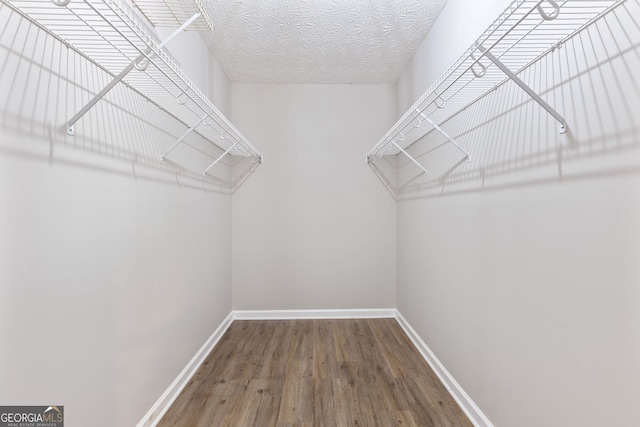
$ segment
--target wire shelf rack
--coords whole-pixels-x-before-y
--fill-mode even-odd
[[[164,0],[160,2],[156,0],[132,0],[134,7],[140,11],[155,27],[166,27],[175,28],[179,26],[195,14],[201,14],[201,18],[195,21],[188,29],[206,32],[211,30],[210,23],[211,21],[205,11],[203,5],[200,0],[187,1],[181,0]]]
[[[262,155],[231,123],[186,75],[180,68],[153,31],[134,9],[124,2],[117,0],[2,0],[50,35],[64,42],[67,47],[80,53],[114,77],[112,84],[121,83],[133,90],[184,126],[184,131],[175,142],[158,157],[157,161],[177,164],[188,169],[193,169],[192,165],[181,165],[180,153],[184,151],[192,134],[212,146],[216,155],[209,154],[207,159],[195,163],[200,170],[196,171],[207,178],[211,169],[217,165],[238,163],[238,159],[248,158],[252,167],[262,162]],[[194,29],[208,28],[205,17],[197,13],[190,18],[185,17],[189,9],[169,23],[183,25],[174,35],[189,25],[194,25]],[[76,126],[82,126],[82,118],[95,104],[89,103],[67,122],[67,133],[73,136]],[[193,146],[193,152],[183,158],[193,158],[204,151]],[[97,93],[97,104],[103,102]]]
[[[454,130],[453,125],[472,110],[472,106],[508,85],[517,84],[521,92],[527,95],[529,100],[536,103],[556,126],[556,131],[562,135],[576,124],[568,120],[563,110],[565,101],[559,102],[551,96],[553,89],[561,84],[562,77],[556,72],[539,71],[537,75],[528,77],[523,82],[523,76],[546,56],[559,51],[567,41],[611,12],[625,4],[627,0],[515,0],[439,79],[416,101],[367,154],[367,161],[378,174],[383,168],[376,159],[384,158],[391,171],[385,175],[397,174],[400,165],[411,164],[422,178],[431,175],[432,181],[441,182],[444,175],[466,163],[471,163],[475,161],[469,141],[473,139],[467,129],[463,132]],[[434,172],[415,152],[415,144],[436,136],[442,141],[436,148],[447,147],[458,154],[451,160],[452,169],[446,168]],[[396,179],[387,177],[382,180],[391,187],[396,196],[404,191],[401,185],[390,185]],[[475,138],[484,137],[476,133]],[[624,15],[633,13],[625,10]]]

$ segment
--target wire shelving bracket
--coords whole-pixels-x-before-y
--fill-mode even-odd
[[[147,62],[142,65],[144,59],[146,58],[150,51],[146,53],[141,53],[102,90],[93,98],[75,115],[66,124],[68,134],[72,136],[75,134],[74,129],[75,123],[79,120],[117,84],[123,80],[125,76],[135,68],[143,72],[148,67],[149,63]],[[158,45],[158,48],[161,49],[165,46],[201,15],[195,14]],[[62,7],[68,5],[71,0],[65,0],[61,3],[56,0],[51,0],[55,5]]]
[[[559,124],[559,135],[568,131],[568,125],[565,116],[546,99],[549,94],[539,93],[521,79],[519,74],[547,54],[557,50],[569,39],[627,0],[514,0],[477,40],[464,53],[403,115],[366,155],[366,160],[381,180],[396,196],[403,191],[403,186],[392,185],[393,178],[383,177],[376,163],[377,159],[400,155],[404,156],[417,167],[418,176],[427,174],[428,168],[412,150],[412,146],[433,132],[441,134],[446,141],[435,148],[451,144],[464,157],[439,178],[445,177],[465,161],[472,161],[470,151],[455,137],[445,130],[445,125],[455,117],[464,114],[467,108],[508,82],[513,82]],[[430,130],[418,130],[425,121],[431,126]],[[414,181],[415,177],[403,185]]]
[[[229,121],[187,76],[164,47],[187,27],[199,30],[208,30],[209,20],[201,3],[196,0],[196,12],[172,22],[177,29],[161,42],[148,23],[124,0],[0,0],[14,9],[53,37],[64,42],[66,46],[80,53],[113,76],[110,82],[100,90],[96,89],[90,100],[65,123],[67,134],[71,136],[77,133],[77,125],[85,115],[120,83],[132,89],[148,101],[186,127],[186,131],[159,157],[158,161],[176,165],[180,169],[186,169],[179,159],[169,157],[178,154],[180,144],[192,149],[186,157],[206,155],[203,159],[192,163],[207,165],[197,172],[201,176],[233,191],[244,180],[222,178],[210,174],[211,168],[224,163],[228,167],[232,167],[248,158],[248,168],[251,173],[262,161],[262,155]],[[187,140],[192,137],[210,144],[215,153],[206,153],[195,147]],[[246,177],[247,173],[234,171],[230,176]]]
[[[552,107],[538,94],[525,83],[502,62],[480,44],[477,46],[478,50],[501,70],[502,70],[507,77],[518,85],[522,89],[536,102],[541,106],[559,122],[560,126],[560,133],[566,133],[567,129],[566,119]],[[475,77],[483,77],[477,75]]]

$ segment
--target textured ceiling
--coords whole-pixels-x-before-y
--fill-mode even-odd
[[[396,83],[447,0],[165,0],[161,2],[148,0],[134,0],[145,14],[154,22],[153,16],[167,15],[155,9],[161,8],[172,9],[172,15],[200,9],[206,13],[210,31],[202,31],[203,38],[231,81],[239,83]],[[155,23],[162,25],[162,21],[158,18]]]
[[[395,83],[418,47],[446,0],[246,0],[242,1],[210,0],[204,4],[213,24],[213,32],[205,39],[227,75],[232,82],[259,83]]]

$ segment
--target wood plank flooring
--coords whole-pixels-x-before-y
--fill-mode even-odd
[[[273,427],[350,426],[472,426],[468,420],[394,319],[351,320],[234,321],[225,334],[161,421],[159,427],[232,426]]]

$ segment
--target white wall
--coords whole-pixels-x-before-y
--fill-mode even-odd
[[[216,59],[210,58],[207,47],[197,31],[186,30],[182,32],[167,44],[167,48],[171,53],[181,69],[188,72],[188,76],[201,91],[206,94],[211,93],[210,89],[212,77],[210,68],[214,63]],[[173,32],[173,28],[160,27],[156,29],[160,41],[163,40]]]
[[[0,400],[5,404],[39,404],[53,402],[64,405],[68,424],[103,426],[136,424],[231,310],[230,267],[230,202],[228,197],[86,169],[0,153],[0,260],[0,335],[3,343],[0,355]],[[38,143],[22,137],[21,143]],[[3,133],[2,138],[15,138]]]
[[[398,203],[398,308],[419,333],[467,392],[496,426],[600,426],[604,425],[631,426],[636,422],[636,403],[640,397],[638,361],[640,357],[640,295],[637,288],[640,278],[637,259],[640,252],[640,203],[637,198],[640,182],[638,177],[621,176],[546,185]]]
[[[551,175],[535,169],[503,175],[494,182],[489,179],[464,192],[439,195],[398,202],[398,308],[475,402],[496,426],[637,426],[637,403],[640,399],[640,295],[640,264],[637,259],[640,252],[640,158],[636,133],[628,147],[617,152],[608,148],[620,143],[623,137],[611,135],[602,144],[602,152],[585,159],[562,165],[562,177],[558,176],[559,165],[551,165]],[[399,85],[399,105],[406,108],[463,52],[509,2],[494,2],[485,14],[485,2],[450,0]],[[584,135],[586,124],[570,122],[576,133]],[[603,73],[612,72],[607,64]],[[615,61],[613,67],[625,65]]]
[[[213,55],[209,55],[210,59],[209,64],[209,87],[210,99],[222,114],[229,118],[231,113],[230,108],[231,85],[226,75]]]
[[[395,306],[395,204],[367,166],[364,155],[393,122],[395,115],[395,88],[390,85],[254,85],[232,84],[232,118],[238,129],[265,152],[265,162],[233,197],[233,305],[235,309],[311,309],[378,308]]]
[[[171,52],[181,69],[189,71],[188,76],[199,89],[208,96],[213,103],[225,116],[229,118],[230,82],[215,57],[211,55],[205,43],[198,32],[189,30],[181,33],[167,45],[167,49]],[[173,32],[173,28],[158,28],[157,32],[160,40],[164,39]]]
[[[31,27],[31,40],[48,41],[45,50],[59,56],[51,63],[28,43],[21,58],[7,49],[14,37],[14,30],[0,40],[0,140],[0,344],[0,401],[4,405],[64,404],[68,426],[132,426],[138,422],[231,310],[231,198],[188,186],[154,162],[145,173],[145,165],[133,159],[125,160],[123,153],[149,154],[154,133],[145,138],[130,138],[131,132],[142,130],[128,125],[128,118],[103,102],[77,124],[75,137],[65,136],[62,123],[77,111],[73,94],[80,91],[79,83],[95,82],[79,74],[100,75],[76,57],[71,63],[74,76],[67,82],[64,65],[59,76],[48,69],[67,59],[51,39],[35,38]],[[208,58],[203,55],[190,65],[195,71],[206,69]],[[120,88],[117,96],[108,99],[115,102],[127,91]],[[37,62],[27,61],[32,53]],[[42,58],[46,67],[37,65]]]

